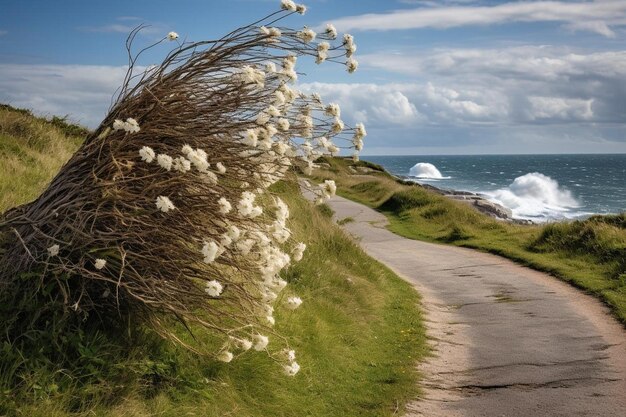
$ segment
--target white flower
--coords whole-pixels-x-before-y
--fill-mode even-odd
[[[263,212],[262,207],[258,206],[254,206],[249,216],[252,218],[254,218],[260,216]]]
[[[213,297],[217,297],[221,294],[223,290],[223,286],[219,282],[215,280],[211,280],[206,283],[205,291],[209,296]]]
[[[281,8],[284,10],[292,11],[296,11],[297,9],[297,7],[294,1],[290,0],[281,0]]]
[[[352,58],[349,58],[346,62],[347,71],[350,73],[354,73],[358,68],[358,61]]]
[[[265,110],[270,116],[277,117],[281,115],[280,109],[279,111],[274,105],[271,105]]]
[[[219,212],[222,214],[227,214],[231,211],[232,207],[231,203],[224,198],[225,197],[221,197],[218,201],[219,208]]]
[[[306,6],[302,4],[298,4],[297,6],[296,4],[296,10],[299,14],[304,15],[306,13],[307,9],[307,7]]]
[[[121,120],[116,118],[113,124],[113,130],[117,131],[120,130],[124,130],[125,123]]]
[[[325,108],[325,114],[330,115],[328,116],[340,117],[340,108],[338,104],[334,103],[329,103]]]
[[[289,376],[294,376],[299,372],[300,368],[299,364],[296,362],[292,362],[291,364],[283,366],[284,372]]]
[[[256,119],[256,124],[259,124],[257,125],[262,126],[268,123],[271,117],[267,112],[263,111],[264,112],[259,113]]]
[[[271,36],[276,38],[282,36],[282,33],[279,28],[273,27],[271,28],[270,29],[270,34]]]
[[[176,32],[170,31],[167,36],[168,40],[173,41],[179,38],[179,36]]]
[[[205,173],[207,174],[206,175],[208,179],[208,181],[212,184],[216,184],[218,183],[218,179],[215,173],[209,171]]]
[[[312,41],[316,38],[316,32],[309,28],[305,27],[303,30],[296,33],[296,36],[303,41],[303,42],[308,43]]]
[[[355,137],[358,138],[362,138],[368,135],[367,134],[365,127],[363,123],[357,123],[355,126]]]
[[[338,153],[339,153],[339,148],[334,144],[330,144],[328,148],[328,150],[333,156]]]
[[[296,353],[294,350],[284,349],[283,348],[282,354],[289,363],[294,362],[296,359]]]
[[[205,242],[205,243],[202,249],[202,253],[204,256],[204,263],[211,263],[215,261],[221,254],[222,250],[214,241]]]
[[[266,134],[268,138],[271,138],[278,132],[276,128],[273,124],[267,124],[265,127],[264,134]]]
[[[244,139],[244,143],[249,146],[252,147],[256,147],[258,143],[258,137],[256,131],[252,129],[248,129],[245,134]]]
[[[247,351],[252,348],[253,344],[249,339],[242,339],[232,338],[234,345],[238,348],[242,350]]]
[[[237,242],[236,247],[241,253],[241,254],[245,256],[249,254],[251,250],[255,243],[255,241],[251,239],[245,239],[245,240]]]
[[[268,62],[265,66],[265,71],[268,73],[275,73],[277,70],[276,66],[274,62]]]
[[[335,118],[335,119],[333,122],[332,129],[333,133],[335,133],[337,134],[342,132],[344,128],[344,123],[341,119],[337,118]]]
[[[157,157],[157,164],[168,171],[170,171],[172,167],[173,160],[170,156],[163,154],[159,154]]]
[[[217,359],[222,362],[228,363],[232,361],[233,357],[233,355],[231,352],[227,351],[222,351],[217,355]]]
[[[219,161],[216,165],[216,167],[219,173],[222,174],[226,173],[226,167],[220,162]]]
[[[354,162],[359,162],[359,154],[358,152],[354,152],[352,156],[353,163]]]
[[[353,143],[356,151],[361,151],[363,147],[363,143],[364,144],[362,139],[355,136],[353,140]]]
[[[297,80],[298,76],[294,69],[283,69],[280,73],[287,81],[291,81],[294,82]]]
[[[140,131],[140,128],[137,121],[133,118],[127,118],[127,119],[123,126],[124,130],[130,133],[135,133]]]
[[[337,188],[334,180],[325,180],[323,184],[320,184],[320,188],[330,197],[335,196]]]
[[[353,43],[349,45],[346,45],[346,57],[350,58],[355,52],[356,52],[357,48],[356,44]]]
[[[312,117],[305,114],[299,114],[297,118],[300,123],[302,124],[302,128],[307,129],[309,129],[313,127],[313,121]]]
[[[188,171],[191,170],[191,162],[183,157],[179,157],[173,160],[173,168],[178,171],[183,173]]]
[[[273,104],[277,106],[280,106],[286,103],[286,99],[284,95],[281,91],[277,90],[274,93],[274,99]]]
[[[156,205],[159,210],[165,213],[176,208],[174,205],[168,197],[164,196],[158,196],[156,200]]]
[[[266,315],[266,320],[267,320],[270,326],[274,326],[275,324],[275,318],[273,316],[269,315],[267,317]]]
[[[269,338],[268,337],[263,335],[258,334],[253,336],[253,340],[254,344],[253,348],[258,351],[260,351],[264,350],[267,346],[269,342]]]
[[[255,84],[259,88],[263,88],[265,84],[265,74],[264,72],[253,67],[248,65],[241,67],[238,75],[240,80],[246,84]]]
[[[230,225],[228,228],[227,233],[230,239],[235,242],[238,241],[241,236],[241,231],[238,227],[234,225]]]
[[[326,28],[325,33],[332,39],[336,39],[337,35],[337,31],[335,27],[331,24],[330,23],[326,25]]]
[[[294,310],[298,308],[302,303],[302,299],[299,297],[289,297],[287,300],[286,307],[290,310]]]
[[[155,153],[153,149],[147,146],[145,146],[140,149],[139,154],[141,157],[142,161],[144,161],[148,163],[150,163],[154,160],[155,156]]]
[[[270,31],[267,27],[263,26],[262,25],[259,29],[259,30],[261,34],[269,36],[270,35]]]
[[[99,270],[103,269],[105,266],[107,262],[106,260],[102,259],[96,259],[96,260],[94,263],[95,268]]]
[[[290,127],[290,124],[288,119],[284,118],[280,118],[277,122],[277,125],[280,130],[284,131],[288,131]]]
[[[58,255],[60,250],[60,246],[57,244],[55,244],[48,248],[47,247],[47,251],[49,255],[50,256],[56,256]]]
[[[182,152],[184,155],[188,155],[189,153],[193,152],[193,149],[190,145],[186,144],[182,147]]]
[[[297,244],[292,253],[293,259],[294,261],[298,261],[302,260],[304,252],[306,249],[306,244],[302,242],[301,242]]]
[[[195,149],[197,150],[192,150],[186,154],[187,157],[191,163],[195,166],[198,171],[204,172],[208,169],[210,165],[207,160],[207,155],[205,151],[201,149]],[[184,147],[182,151],[185,151]]]
[[[354,43],[354,39],[352,35],[348,34],[344,34],[343,39],[343,45],[350,45]]]
[[[281,155],[285,155],[289,148],[289,147],[290,146],[283,142],[279,142],[275,143],[275,149],[277,154],[283,156]]]

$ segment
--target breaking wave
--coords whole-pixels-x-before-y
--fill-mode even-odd
[[[514,217],[536,220],[546,220],[575,217],[577,213],[572,213],[571,209],[579,207],[579,203],[570,191],[560,186],[557,181],[541,173],[533,172],[516,178],[508,187],[494,191],[484,193],[489,199],[511,209]]]
[[[432,164],[428,163],[421,162],[414,165],[410,170],[408,175],[421,179],[448,179],[451,177],[443,177],[440,171]]]

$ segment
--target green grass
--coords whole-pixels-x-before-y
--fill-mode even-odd
[[[375,164],[367,163],[358,163],[355,170],[351,161],[338,158],[326,158],[330,168],[316,171],[314,175],[318,180],[333,179],[337,182],[339,194],[345,197],[372,207],[387,215],[391,230],[398,234],[409,238],[473,248],[503,256],[535,269],[547,272],[576,286],[598,297],[607,304],[622,323],[626,324],[626,213],[610,216],[595,216],[583,221],[568,222],[545,225],[515,225],[496,220],[478,212],[467,204],[449,199],[417,185],[396,180]]]
[[[294,379],[283,375],[279,365],[262,353],[250,352],[228,364],[217,363],[161,341],[145,330],[138,329],[130,336],[112,330],[97,333],[86,329],[65,343],[76,352],[61,352],[72,359],[57,363],[44,353],[53,347],[43,345],[46,335],[28,335],[27,349],[0,338],[0,415],[39,416],[100,415],[125,416],[396,416],[406,403],[418,395],[418,375],[415,366],[427,352],[418,296],[409,284],[369,257],[331,221],[333,211],[325,205],[315,207],[303,199],[294,184],[280,183],[273,188],[290,206],[291,215],[290,226],[296,239],[308,244],[303,261],[291,267],[285,275],[293,291],[303,298],[304,303],[295,313],[278,308],[276,330],[287,338],[297,353],[301,371]],[[1,210],[29,201],[39,193],[80,142],[77,137],[66,137],[62,129],[28,114],[0,108],[0,150],[13,160],[11,171],[3,171],[0,180],[2,191]],[[32,171],[37,173],[11,187],[14,173]],[[183,338],[190,337],[183,330],[172,327]]]

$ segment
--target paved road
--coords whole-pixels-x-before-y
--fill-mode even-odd
[[[336,196],[329,203],[335,211],[337,220],[352,216],[356,221],[344,224],[344,228],[358,239],[367,253],[385,264],[414,285],[422,293],[429,335],[437,355],[421,366],[424,377],[424,398],[409,405],[409,416],[524,416],[626,416],[626,332],[599,302],[550,276],[522,267],[502,258],[466,249],[426,243],[402,238],[385,229],[386,218],[369,208]]]

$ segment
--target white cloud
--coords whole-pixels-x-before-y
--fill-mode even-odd
[[[555,123],[593,121],[600,123],[624,123],[626,119],[626,83],[626,51],[615,51],[588,53],[574,52],[567,48],[523,46],[498,49],[467,49],[437,50],[419,54],[390,54],[386,53],[365,55],[360,58],[362,65],[378,68],[411,76],[412,82],[431,83],[436,87],[428,102],[437,101],[441,104],[450,99],[449,110],[466,118],[470,116],[482,116],[496,123]],[[445,89],[464,92],[466,99],[460,100],[445,94]],[[462,102],[469,100],[477,105]],[[417,109],[425,113],[418,104]],[[413,103],[421,103],[414,98]]]
[[[532,115],[537,119],[554,119],[569,120],[573,119],[586,120],[591,120],[594,114],[592,109],[593,99],[586,100],[578,99],[570,99],[554,97],[543,97],[533,96],[529,98]]]
[[[391,85],[356,84],[311,83],[300,86],[304,92],[319,92],[326,102],[338,102],[342,109],[342,114],[347,116],[350,122],[363,122],[377,126],[405,126],[424,121],[424,116],[419,113],[415,105],[401,90],[402,86]]]
[[[0,102],[8,103],[17,107],[32,109],[38,114],[57,115],[69,115],[70,119],[90,127],[96,127],[106,114],[114,94],[123,81],[127,66],[49,65],[34,65],[0,64]]]
[[[511,2],[490,6],[450,6],[445,4],[441,7],[426,7],[398,10],[386,13],[373,13],[341,18],[332,22],[340,31],[367,30],[376,30],[380,31],[409,29],[432,28],[443,29],[462,26],[489,25],[516,22],[559,22],[565,24],[568,29],[591,31],[609,37],[614,37],[615,33],[611,26],[620,27],[625,25],[626,13],[626,0],[600,0],[588,2],[541,1],[521,2]]]

